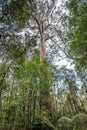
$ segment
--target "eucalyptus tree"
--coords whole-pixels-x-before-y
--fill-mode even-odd
[[[36,103],[36,99],[35,98],[31,99],[34,101],[29,103],[30,99],[30,96],[37,93],[39,94],[39,101],[40,113],[42,116],[44,112],[45,113],[46,110],[49,110],[51,115],[52,110],[51,105],[51,101],[52,97],[50,97],[50,93],[52,85],[51,84],[51,77],[49,73],[49,68],[47,62],[45,47],[46,47],[47,41],[53,38],[54,38],[55,34],[53,28],[52,28],[55,21],[54,18],[56,18],[55,13],[57,8],[56,7],[56,2],[58,1],[39,1],[39,0],[32,2],[34,1],[30,1],[26,0],[25,3],[23,0],[21,1],[3,1],[5,2],[4,5],[2,0],[2,21],[4,21],[4,25],[6,26],[8,36],[4,35],[6,36],[6,40],[5,41],[1,41],[6,53],[7,58],[9,59],[9,63],[11,61],[13,61],[12,67],[13,75],[15,74],[15,69],[19,69],[20,71],[21,66],[21,62],[24,63],[22,67],[24,67],[24,65],[26,61],[26,56],[28,51],[32,45],[35,40],[36,43],[39,47],[39,56],[40,62],[39,69],[34,71],[33,72],[34,68],[30,65],[31,70],[30,71],[32,70],[31,75],[29,75],[29,79],[30,83],[28,87],[27,87],[27,81],[25,78],[26,83],[24,85],[25,87],[23,87],[22,92],[23,95],[21,96],[25,97],[26,93],[27,93],[29,97],[26,96],[27,99],[28,97],[27,101],[25,100],[27,103],[23,102],[22,106],[23,110],[23,113],[25,113],[25,111],[28,111],[29,121],[28,123],[32,121],[31,116],[32,112],[31,110],[33,107],[33,113],[35,110],[33,105],[37,104]],[[16,40],[19,40],[17,39],[14,41],[15,34],[12,40],[10,39],[9,41],[10,35],[13,36],[19,29],[19,33],[21,31],[20,28],[25,32],[25,36],[27,37],[27,42],[20,43]],[[36,87],[39,86],[39,90],[36,90],[34,82],[35,84],[36,82]],[[22,85],[24,81],[22,78],[21,81],[19,80],[20,81]],[[3,23],[1,26],[3,31],[4,28]],[[31,42],[31,46],[30,43],[30,39],[34,39]],[[14,83],[16,84],[16,80],[18,81],[17,77]],[[26,105],[29,105],[29,108],[27,109]],[[4,30],[4,34],[6,34],[6,30]],[[1,40],[3,40],[2,34],[1,36]],[[19,83],[19,87],[21,86],[23,86]],[[35,61],[35,59],[33,59],[35,63],[37,64]],[[17,93],[19,93],[19,88],[18,91]],[[43,115],[45,115],[48,113],[46,112],[47,113]],[[16,62],[17,64],[17,65],[15,64]],[[28,88],[30,87],[31,85],[31,88]],[[20,90],[21,92],[21,87]],[[9,33],[8,31],[9,29]],[[34,74],[35,72],[35,76]],[[33,89],[34,87],[34,91]]]
[[[29,36],[35,38],[37,43],[39,47],[39,55],[41,63],[43,67],[42,74],[44,73],[44,75],[48,70],[49,69],[45,67],[47,66],[45,66],[47,58],[46,57],[46,53],[45,48],[46,50],[46,45],[47,41],[53,38],[54,38],[55,34],[53,28],[52,28],[55,21],[54,19],[55,17],[56,5],[57,1],[53,2],[55,1],[41,1],[37,0],[36,2],[35,0],[35,9],[32,14],[31,18],[26,22],[24,30],[25,32],[26,33],[25,29],[26,31],[27,29],[27,39],[28,37],[27,41],[28,43],[29,37]],[[42,81],[40,81],[42,85],[40,86],[44,86],[41,88],[45,90],[46,89],[46,94],[47,95],[41,94],[41,98],[42,97],[44,96],[44,97],[48,95],[49,98],[49,90],[51,86],[46,85],[49,83],[44,84],[46,83],[43,83],[43,79],[40,80]],[[45,104],[44,103],[40,103],[40,105],[40,106],[42,110],[42,106],[41,104]],[[46,88],[44,89],[45,86],[48,87]],[[44,76],[45,79],[45,74]],[[44,93],[44,92],[40,92],[43,93]],[[47,105],[48,107],[48,102]],[[48,91],[47,89],[48,88]]]
[[[28,129],[32,129],[32,124],[40,120],[40,121],[48,119],[51,123],[55,123],[53,112],[54,114],[57,110],[59,108],[62,114],[60,116],[66,115],[71,116],[71,111],[73,115],[83,111],[82,110],[80,104],[78,100],[78,92],[75,80],[75,78],[66,75],[63,80],[67,81],[58,93],[59,95],[55,99],[63,103],[63,105],[57,106],[55,110],[55,104],[54,98],[52,92],[52,87],[51,68],[48,62],[47,52],[46,51],[47,47],[51,42],[52,47],[55,46],[59,49],[61,49],[67,57],[73,57],[66,53],[70,46],[66,44],[71,42],[70,50],[73,51],[72,46],[73,42],[77,35],[73,36],[72,41],[68,42],[68,38],[67,33],[70,29],[66,26],[69,24],[68,21],[63,21],[69,17],[62,14],[62,16],[57,4],[58,0],[30,0],[4,0],[1,4],[2,11],[0,16],[2,21],[1,26],[2,31],[1,34],[1,49],[4,48],[1,54],[7,56],[3,59],[8,60],[7,63],[11,63],[10,74],[12,82],[9,87],[11,91],[10,96],[12,99],[9,98],[10,103],[8,109],[6,112],[7,114],[10,109],[10,117],[8,113],[7,115],[10,125],[11,125],[10,129],[16,129],[19,124],[19,128]],[[78,25],[74,29],[72,24],[72,32],[76,34],[75,29],[82,26]],[[18,119],[18,115],[22,115],[21,120],[24,124],[20,123],[20,119]],[[59,40],[60,44],[57,41],[57,37],[61,37]],[[71,18],[70,16],[70,22],[72,21],[73,13]],[[78,54],[73,56],[77,59]],[[33,56],[33,50],[36,51]],[[67,122],[70,122],[67,117]],[[66,86],[68,89],[64,90]],[[62,40],[62,45],[60,46],[61,42]],[[12,118],[12,124],[10,124]],[[67,108],[64,109],[65,105]],[[65,72],[69,70],[64,70]],[[24,34],[24,37],[21,35]],[[65,118],[62,119],[65,121]],[[76,51],[75,49],[75,53],[77,53]],[[62,73],[63,67],[61,71]],[[75,22],[79,23],[78,21]],[[54,102],[54,104],[51,103]],[[20,40],[21,37],[21,42]],[[37,55],[36,53],[37,50]],[[81,52],[79,55],[80,56]],[[12,116],[11,114],[12,111]],[[60,122],[61,124],[61,119]],[[17,123],[18,120],[18,125]]]

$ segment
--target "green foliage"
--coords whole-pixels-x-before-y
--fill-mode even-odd
[[[24,46],[22,46],[19,42],[18,44],[14,43],[12,43],[5,45],[5,46],[7,57],[7,58],[13,61],[15,62],[13,63],[22,64],[23,64],[25,60],[27,50],[26,50]]]
[[[73,28],[72,33],[72,42],[71,42],[69,54],[74,55],[72,56],[76,58],[76,63],[78,67],[87,66],[87,61],[86,63],[87,59],[87,23],[86,25],[87,21],[87,3],[85,2],[79,1],[81,0],[76,1],[72,0],[73,1],[70,1],[69,7],[72,14],[70,20],[69,19],[70,25]]]
[[[30,85],[33,80],[33,84],[34,86],[34,81],[36,81],[38,85],[39,83],[41,88],[41,84],[42,85],[46,86],[47,87],[46,85],[48,84],[46,83],[51,83],[50,78],[51,73],[48,67],[49,67],[48,64],[48,63],[41,64],[43,63],[41,63],[39,58],[35,56],[36,57],[33,57],[30,61],[25,63],[22,68],[16,69],[16,68],[15,66],[15,71],[14,75],[15,77],[19,76],[21,78],[26,78],[24,79],[28,78],[29,84],[30,82]],[[29,79],[30,77],[30,81]],[[32,77],[32,81],[31,79]],[[45,88],[47,89],[49,88],[47,88]],[[36,83],[35,84],[36,86]]]
[[[85,114],[79,113],[79,114],[72,117],[71,119],[67,117],[62,117],[58,120],[58,124],[59,130],[86,130],[87,126],[87,122],[86,124],[87,118],[87,114]]]
[[[4,47],[3,52],[6,57],[4,58],[3,63],[0,64],[0,129],[3,130],[45,130],[86,130],[87,126],[86,122],[87,118],[86,111],[86,102],[84,102],[85,106],[84,109],[83,103],[84,99],[80,97],[81,90],[76,83],[75,74],[71,75],[72,71],[62,68],[56,72],[55,72],[57,76],[53,77],[50,65],[47,60],[41,62],[39,56],[33,55],[29,57],[28,49],[35,46],[39,35],[34,37],[30,36],[29,41],[25,44],[14,42],[18,40],[16,39],[10,40],[10,34],[8,37],[7,33],[10,33],[10,30],[8,32],[2,33],[4,34],[1,38],[4,39],[4,35],[6,33],[6,39],[2,43],[0,47]],[[69,8],[71,12],[71,15],[69,21],[70,26],[72,30],[72,36],[70,48],[70,54],[76,58],[76,62],[81,66],[86,65],[87,54],[86,50],[87,32],[86,25],[87,21],[86,17],[87,15],[86,10],[87,12],[87,4],[83,2],[83,3],[79,0],[70,0]],[[50,2],[46,1],[46,3],[37,1],[29,0],[2,0],[1,6],[2,10],[2,21],[7,24],[15,27],[17,22],[19,27],[16,29],[22,28],[30,18],[34,15],[36,7],[37,5],[37,10],[36,14],[40,14],[40,16],[44,18],[46,16],[50,14],[51,6],[54,6]],[[46,25],[42,27],[43,29],[48,28],[49,24],[45,21]],[[37,27],[36,25],[31,29],[35,29],[35,36],[37,31]],[[39,4],[41,9],[42,9],[40,13]],[[46,7],[50,9],[46,11]],[[41,19],[41,27],[43,21]],[[26,58],[27,54],[29,59]],[[52,83],[54,78],[54,84]],[[35,24],[33,21],[31,23]],[[61,88],[61,83],[63,84]],[[53,4],[55,3],[53,0]],[[54,91],[52,90],[54,87]],[[14,37],[12,33],[11,34]],[[62,82],[61,81],[62,78]]]
[[[4,120],[3,118],[4,122],[4,126],[3,126],[5,130],[6,127],[6,130],[13,129],[11,130],[21,129],[22,127],[25,128],[23,126],[24,118],[22,114],[22,110],[21,112],[18,104],[15,100],[15,102],[11,102],[11,104],[7,106],[8,107],[4,109]]]
[[[5,1],[5,0],[2,2],[2,20],[8,23],[9,25],[9,22],[13,22],[16,21],[19,27],[23,27],[27,21],[31,16],[32,12],[35,8],[35,4],[33,0],[28,0],[30,1],[26,0],[14,0],[8,1],[10,0]]]
[[[71,124],[71,119],[70,119],[67,117],[61,117],[58,121],[59,130],[73,130]]]
[[[87,129],[87,122],[86,124],[87,118],[87,114],[85,114],[79,113],[79,114],[74,116],[73,118],[72,116],[72,124],[74,129],[85,130]]]
[[[43,130],[45,129],[46,130],[56,130],[55,125],[54,127],[54,123],[53,125],[52,122],[46,117],[42,118],[44,117],[38,117],[36,121],[34,122],[33,122],[32,126],[32,130],[38,130],[36,129],[40,130],[38,129]]]
[[[10,86],[9,85],[6,79],[7,77],[7,75],[9,71],[9,65],[8,65],[5,63],[0,63],[0,96],[1,98],[1,93],[8,87],[6,86]]]
[[[26,128],[31,127],[31,123],[32,124],[37,120],[36,115],[40,115],[40,109],[38,105],[39,105],[41,101],[44,107],[45,106],[51,102],[51,100],[49,94],[50,89],[52,84],[51,77],[51,72],[49,66],[49,65],[47,62],[41,63],[39,58],[35,56],[28,62],[24,62],[21,66],[20,64],[18,65],[12,66],[11,70],[12,72],[11,78],[10,85],[7,90],[7,96],[6,94],[4,99],[3,97],[4,104],[2,104],[4,109],[3,114],[3,120],[1,120],[5,123],[2,123],[5,130],[5,124],[7,128],[7,130],[12,129],[16,130],[17,129],[28,129]],[[49,129],[53,126],[47,126],[50,125],[50,120],[46,121],[45,122],[46,118],[43,123],[43,128],[45,128]],[[43,113],[43,116],[46,117],[48,112],[47,108],[46,107]],[[48,121],[48,125],[46,124]],[[10,89],[10,94],[9,92]],[[30,125],[29,123],[30,121]]]

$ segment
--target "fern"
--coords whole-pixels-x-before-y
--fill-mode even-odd
[[[72,120],[70,118],[66,117],[62,117],[58,120],[58,124],[59,130],[72,130],[71,122]]]
[[[53,123],[46,117],[45,118],[44,116],[43,121],[42,123],[47,125],[47,126],[53,130],[57,130],[56,129]]]
[[[79,129],[80,130],[87,130],[87,114],[84,114],[80,113],[72,117],[72,122],[71,122],[74,127],[75,130]]]
[[[56,128],[52,122],[46,117],[43,117],[39,115],[37,117],[36,123],[35,121],[32,125],[32,130],[33,130],[34,127],[34,129],[37,128],[42,130],[46,129],[44,130],[56,130]]]

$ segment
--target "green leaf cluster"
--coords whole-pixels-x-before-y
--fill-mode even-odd
[[[76,59],[77,66],[82,67],[82,66],[86,66],[87,64],[87,3],[85,2],[79,1],[81,0],[76,1],[72,0],[70,3],[69,7],[71,12],[71,17],[69,21],[70,22],[70,26],[73,28],[72,31],[72,39],[70,47],[70,49],[69,53],[75,57]]]

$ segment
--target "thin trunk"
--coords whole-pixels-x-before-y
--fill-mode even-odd
[[[32,90],[29,90],[28,97],[28,129],[31,130],[31,120],[32,116],[31,103],[32,103],[31,98],[32,94]]]

